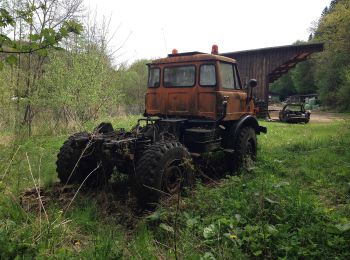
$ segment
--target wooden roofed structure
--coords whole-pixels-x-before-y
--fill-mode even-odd
[[[267,105],[268,99],[269,85],[291,69],[295,67],[297,63],[304,61],[313,53],[323,51],[323,43],[312,43],[314,44],[292,45],[266,48],[249,50],[226,53],[221,53],[220,55],[226,56],[237,60],[242,82],[246,83],[249,79],[254,78],[258,80],[258,85],[253,94],[259,99],[265,101]]]

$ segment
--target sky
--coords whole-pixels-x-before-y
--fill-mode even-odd
[[[180,52],[198,51],[203,52],[210,52],[212,44],[218,44],[220,53],[292,44],[297,40],[307,40],[310,34],[310,29],[319,18],[324,8],[329,5],[330,0],[204,0],[178,0],[174,1],[166,0],[84,0],[86,8],[97,14],[97,21],[102,22],[103,18],[110,20],[109,31],[110,41],[109,46],[111,51],[116,51],[114,56],[117,63],[126,62],[130,63],[136,60],[145,58],[150,59],[164,57],[175,48]]]

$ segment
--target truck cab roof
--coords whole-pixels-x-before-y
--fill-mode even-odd
[[[173,63],[193,62],[202,61],[221,61],[231,63],[236,63],[236,60],[226,57],[218,55],[198,52],[185,52],[187,53],[170,54],[165,58],[155,59],[157,60],[152,61],[149,65]]]

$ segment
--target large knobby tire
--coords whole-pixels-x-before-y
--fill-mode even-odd
[[[233,154],[227,156],[227,162],[229,172],[237,171],[241,168],[250,169],[252,165],[256,160],[257,152],[257,143],[255,130],[251,127],[244,127],[239,130],[238,136],[237,136],[233,145],[234,150]]]
[[[191,185],[193,181],[192,162],[190,154],[182,144],[176,141],[161,141],[163,142],[156,143],[146,150],[137,163],[134,184],[135,185],[134,189],[139,205],[143,207],[152,206],[157,203],[162,193],[163,194],[174,194],[179,192],[183,186]]]
[[[85,146],[81,148],[74,147],[74,140],[78,138],[89,138],[89,134],[86,132],[80,132],[82,133],[77,133],[71,136],[65,141],[58,154],[56,163],[58,176],[62,184],[81,184],[90,173],[90,175],[83,184],[90,187],[95,187],[100,186],[107,183],[112,173],[113,167],[104,165],[95,159],[93,152],[91,148],[85,149],[84,150]],[[100,166],[97,168],[98,164]]]

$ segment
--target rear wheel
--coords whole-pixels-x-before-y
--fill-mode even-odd
[[[85,182],[87,186],[93,187],[102,185],[106,183],[110,177],[112,173],[113,167],[108,165],[102,164],[101,162],[97,161],[93,154],[91,147],[84,148],[88,145],[78,148],[75,144],[75,140],[83,138],[89,140],[90,135],[86,132],[80,132],[82,133],[77,133],[71,136],[65,141],[58,154],[56,163],[57,169],[58,177],[63,184],[81,184],[88,175],[91,174]]]
[[[180,143],[176,141],[154,143],[149,149],[145,151],[143,155],[140,159],[137,164],[135,178],[135,185],[134,189],[138,201],[141,206],[148,206],[157,203],[162,193],[167,194],[174,194],[180,192],[182,186],[192,184],[193,176],[191,168],[191,158],[186,148]]]

